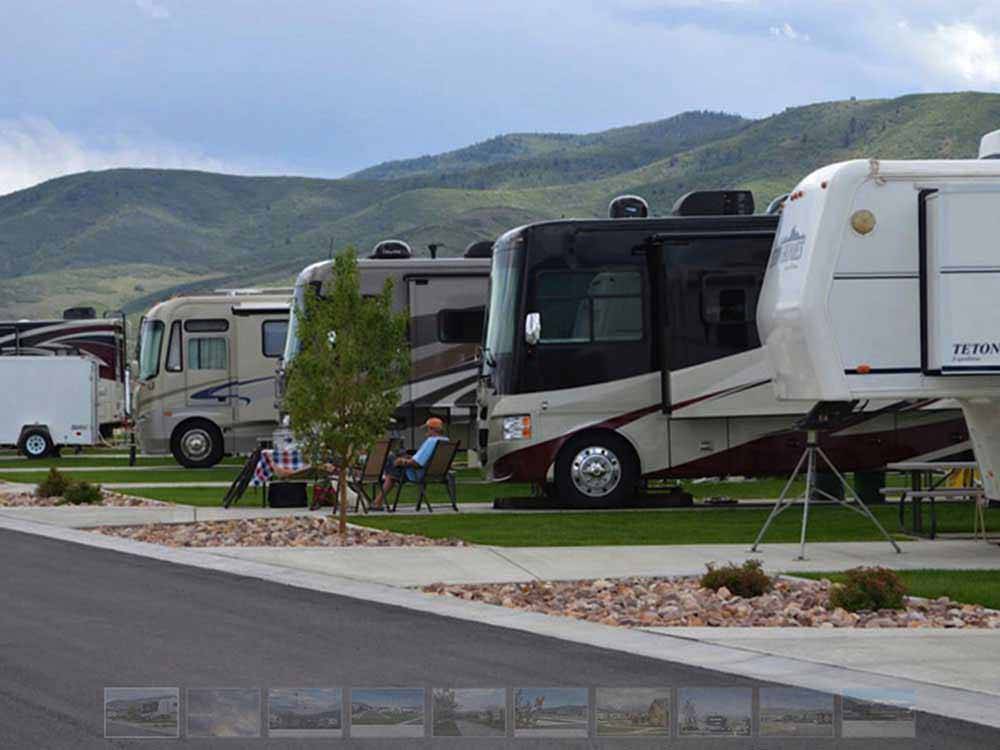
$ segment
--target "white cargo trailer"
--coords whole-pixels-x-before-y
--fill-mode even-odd
[[[61,446],[82,446],[94,444],[98,438],[98,364],[91,358],[74,356],[46,357],[0,357],[0,445],[14,445],[30,458],[39,458],[52,454]]]

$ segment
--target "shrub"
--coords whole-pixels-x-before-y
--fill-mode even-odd
[[[94,485],[84,481],[71,482],[64,492],[63,497],[64,503],[71,504],[96,504],[102,502],[103,496],[100,485]]]
[[[36,495],[43,498],[63,496],[67,488],[70,483],[69,479],[54,467],[51,467],[46,477],[38,486],[36,490]]]
[[[730,563],[717,569],[712,563],[707,564],[707,572],[701,577],[700,582],[702,587],[716,591],[723,587],[727,588],[732,594],[747,598],[759,596],[770,590],[772,583],[771,579],[763,570],[761,560],[748,560],[741,566]]]
[[[882,609],[902,609],[905,605],[906,586],[894,570],[878,567],[860,567],[847,571],[845,583],[833,585],[830,594],[830,606],[835,608],[839,607],[851,612],[866,611],[874,611]]]

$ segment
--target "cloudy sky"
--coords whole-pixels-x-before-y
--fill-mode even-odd
[[[54,0],[4,1],[0,51],[0,195],[63,173],[125,165],[168,166],[252,173],[338,176],[383,160],[438,152],[511,131],[589,131],[663,117],[689,109],[723,110],[757,117],[816,100],[894,96],[914,92],[970,89],[1000,91],[1000,16],[990,0],[886,0],[869,3],[841,0],[508,0],[495,4],[457,0]]]

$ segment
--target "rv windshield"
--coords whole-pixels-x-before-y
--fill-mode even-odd
[[[284,349],[283,360],[285,367],[291,362],[300,350],[300,342],[298,336],[298,319],[305,304],[305,294],[306,284],[297,281],[293,294]]]
[[[164,330],[164,322],[157,320],[144,319],[140,331],[139,356],[139,368],[138,379],[143,381],[151,379],[158,374],[160,355]]]
[[[517,235],[511,238],[502,238],[495,245],[492,263],[490,283],[490,294],[483,354],[483,375],[491,377],[495,388],[501,393],[510,392],[508,380],[512,374],[511,366],[518,327],[518,299],[523,261],[523,236]]]

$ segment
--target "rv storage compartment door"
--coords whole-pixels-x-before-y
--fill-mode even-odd
[[[921,268],[924,291],[923,313],[925,325],[924,373],[947,375],[995,374],[1000,368],[1000,251],[1000,185],[973,184],[969,185],[946,185],[933,192],[922,193],[925,226],[921,236],[923,257]]]

